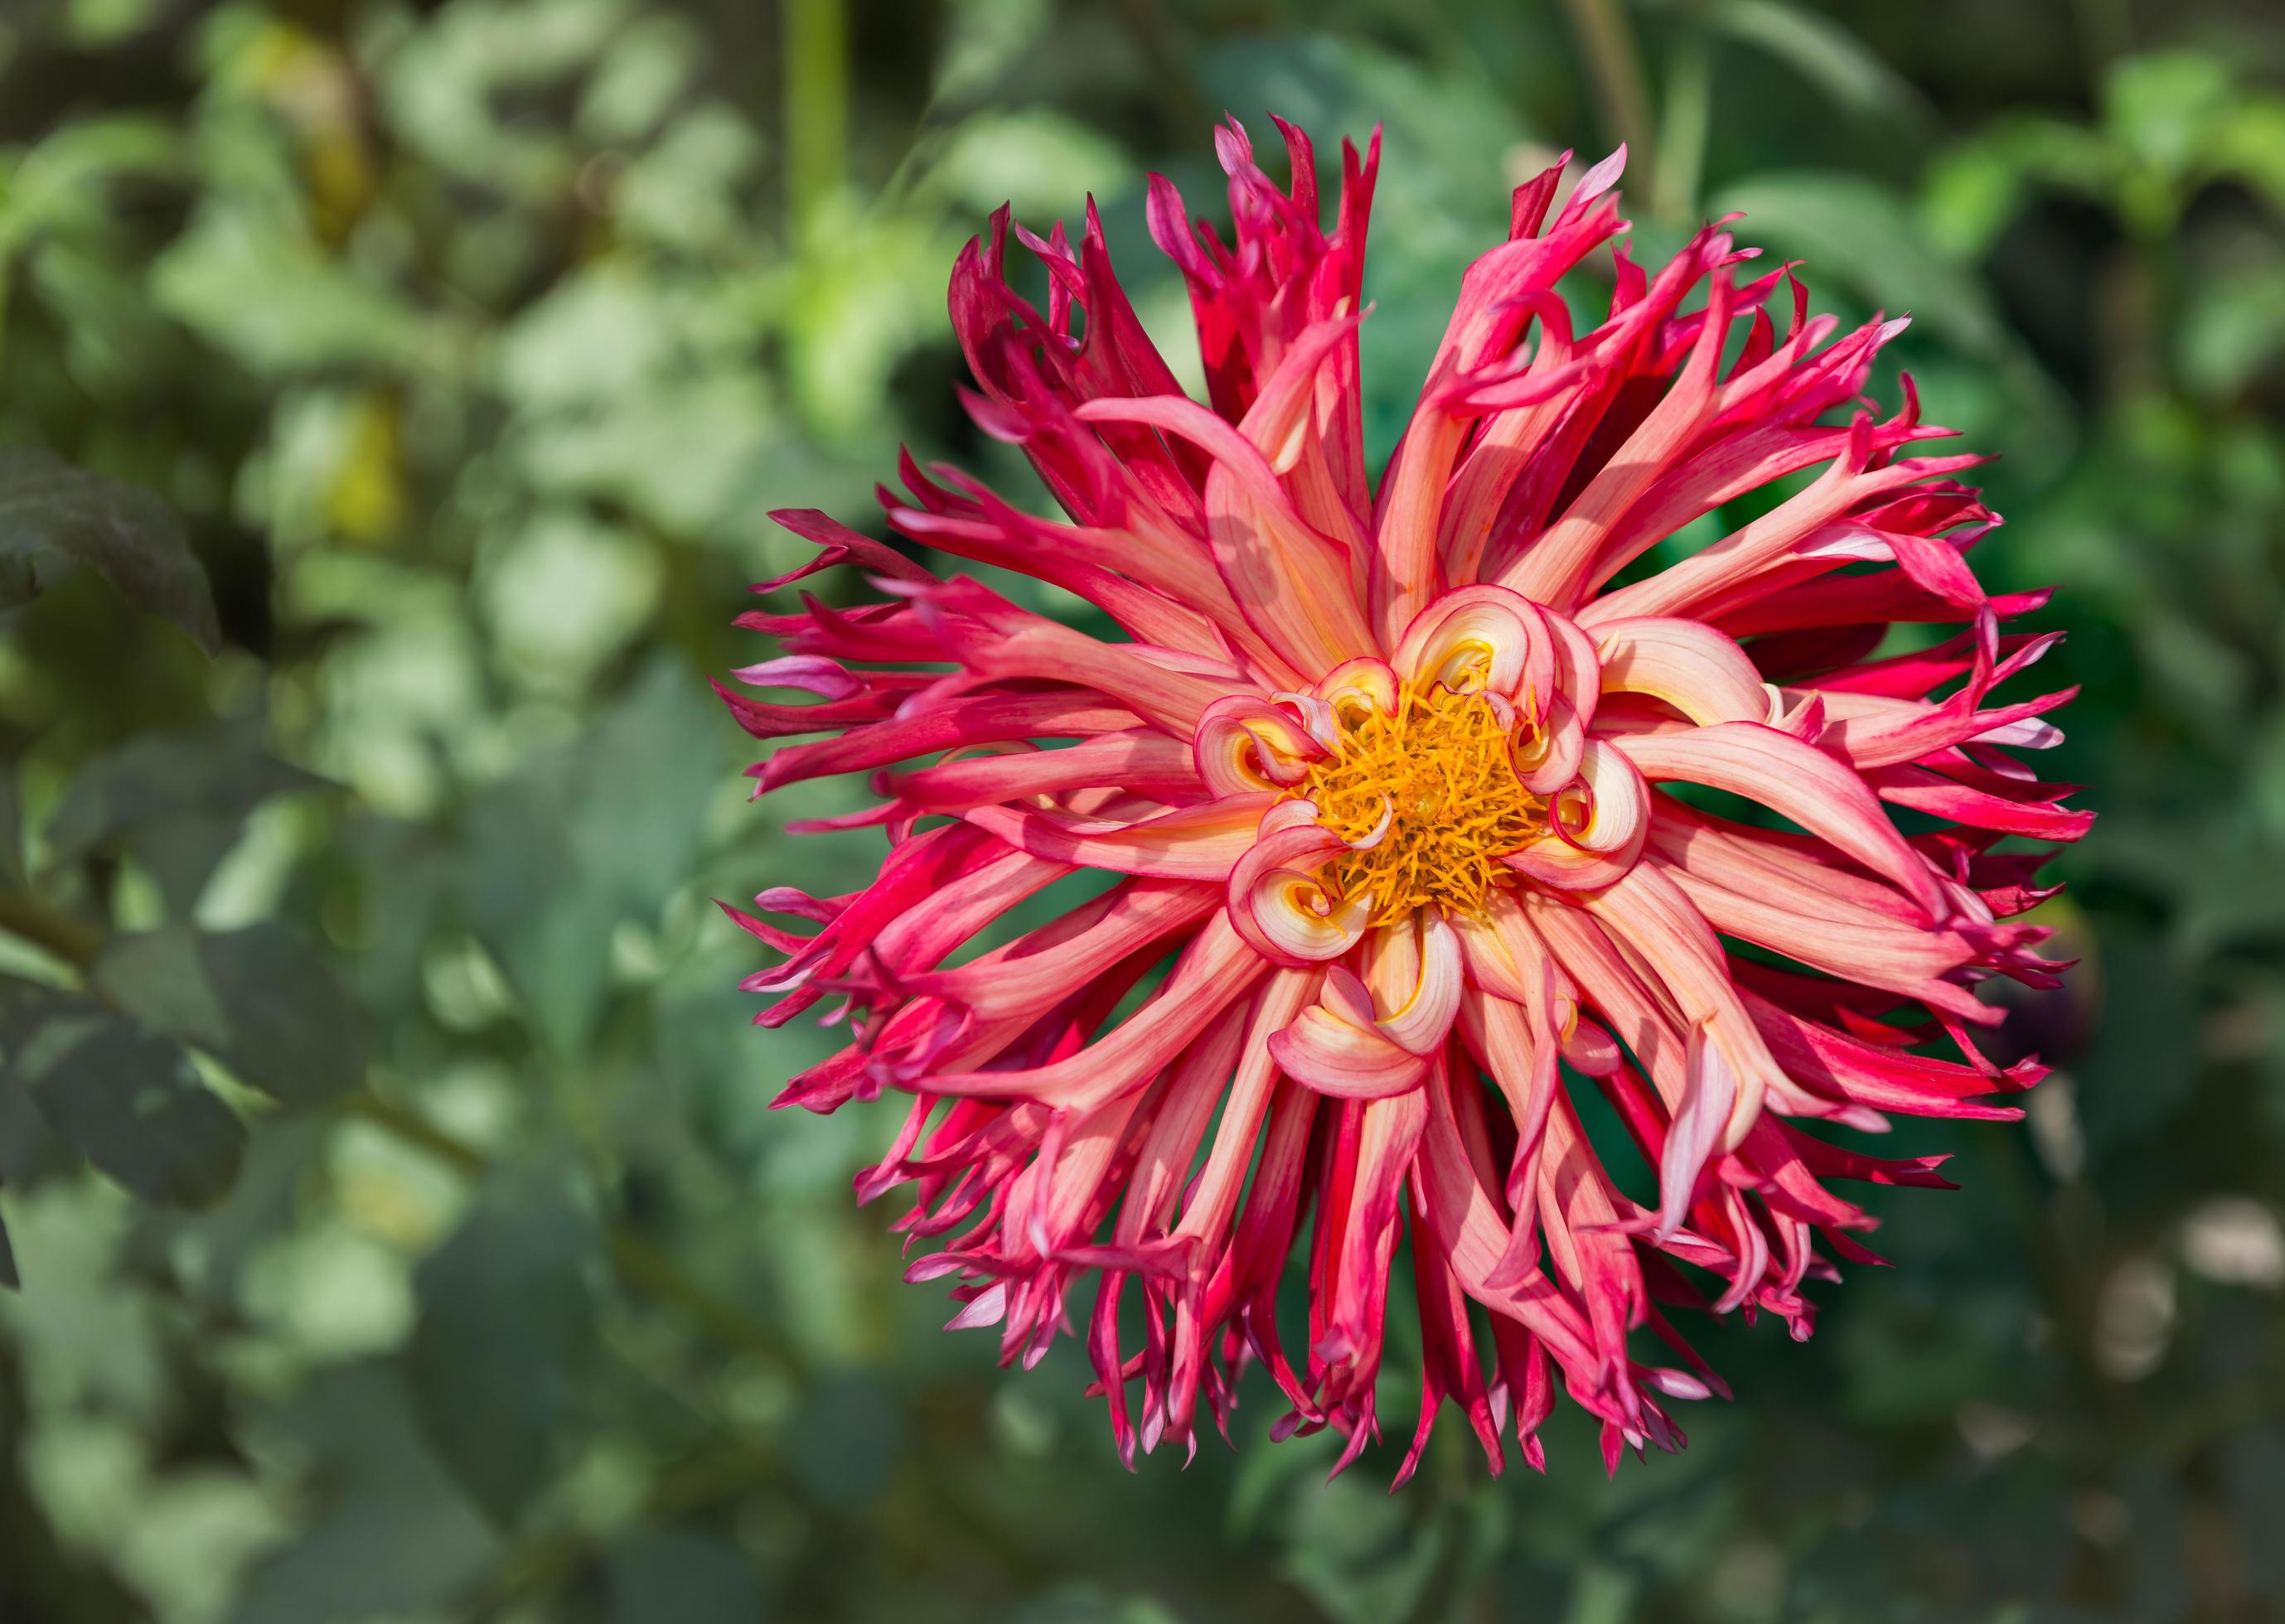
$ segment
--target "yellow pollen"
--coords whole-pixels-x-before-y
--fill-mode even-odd
[[[1314,802],[1320,823],[1352,842],[1369,839],[1387,816],[1387,826],[1378,843],[1336,859],[1334,871],[1341,896],[1373,895],[1373,923],[1391,922],[1433,901],[1470,914],[1484,911],[1495,887],[1510,882],[1512,872],[1496,860],[1545,830],[1545,802],[1524,789],[1513,774],[1508,731],[1484,696],[1435,687],[1402,692],[1394,718],[1369,706],[1342,714],[1343,743],[1337,752],[1315,766],[1295,793]]]

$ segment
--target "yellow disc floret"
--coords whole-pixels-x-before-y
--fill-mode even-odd
[[[1437,686],[1401,692],[1393,717],[1370,706],[1342,709],[1340,748],[1312,769],[1295,792],[1315,803],[1320,823],[1352,842],[1378,840],[1338,859],[1333,867],[1342,897],[1371,894],[1375,924],[1398,920],[1432,901],[1472,914],[1483,911],[1494,888],[1512,877],[1498,859],[1545,831],[1544,803],[1518,783],[1512,763],[1509,728],[1486,696]]]

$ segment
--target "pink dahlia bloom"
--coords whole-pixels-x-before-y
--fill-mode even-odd
[[[1683,1441],[1664,1405],[1723,1390],[1668,1318],[1675,1306],[1773,1315],[1809,1335],[1808,1281],[1833,1278],[1873,1223],[1834,1183],[1943,1184],[1936,1157],[1884,1160],[1833,1142],[1830,1130],[1880,1131],[1893,1113],[2003,1119],[2041,1069],[1983,1056],[1981,980],[2053,983],[2026,911],[2046,850],[1998,851],[2003,836],[2072,841],[2089,822],[2012,753],[2053,744],[2059,693],[2003,702],[1993,693],[2053,641],[1999,632],[2046,594],[1987,595],[1966,557],[1998,521],[1957,476],[1979,459],[1914,454],[1945,431],[1866,409],[1861,391],[1897,320],[1838,333],[1784,265],[1758,276],[1719,222],[1653,276],[1626,255],[1609,159],[1559,199],[1561,163],[1514,192],[1511,237],[1471,266],[1401,446],[1376,482],[1362,444],[1357,334],[1362,255],[1378,151],[1347,145],[1328,230],[1307,137],[1283,124],[1293,187],[1278,188],[1235,123],[1216,133],[1234,224],[1225,237],[1153,179],[1151,232],[1189,283],[1209,401],[1188,398],[1120,290],[1092,208],[1080,235],[1015,233],[1045,273],[1044,310],[1009,288],[1005,210],[954,266],[950,316],[979,388],[964,401],[984,431],[1022,448],[1072,522],[1039,519],[957,471],[904,463],[885,523],[925,550],[1025,572],[1090,603],[1122,637],[1094,636],[807,511],[776,515],[821,552],[766,593],[843,562],[866,572],[871,600],[745,615],[788,651],[737,676],[813,702],[725,699],[756,737],[819,734],[755,767],[759,792],[823,774],[869,772],[879,805],[829,825],[883,828],[889,850],[872,884],[831,898],[780,887],[732,917],[786,958],[749,979],[771,1027],[836,994],[853,1040],[779,1101],[825,1112],[891,1088],[910,1097],[902,1131],[859,1196],[912,1186],[910,1280],[954,1277],[957,1328],[999,1324],[1005,1360],[1033,1364],[1080,1314],[1119,1450],[1193,1439],[1201,1402],[1225,1428],[1242,1369],[1258,1359],[1291,1406],[1276,1434],[1335,1428],[1351,1461],[1371,1438],[1394,1257],[1407,1251],[1425,1357],[1409,1473],[1443,1401],[1457,1405],[1498,1471],[1509,1427],[1533,1467],[1557,1384],[1601,1423],[1605,1456]],[[1814,470],[1757,516],[1654,572],[1645,554],[1701,515]],[[946,968],[1019,904],[1084,869],[1096,875],[1061,916]],[[1614,293],[1601,325],[1579,332],[1558,280],[1607,243]],[[1648,1175],[1616,1179],[1577,1111],[1585,1090],[1607,1099]],[[1308,1323],[1279,1323],[1277,1289],[1298,1245],[1307,1253]],[[1960,626],[1932,647],[1882,654],[1895,623]]]

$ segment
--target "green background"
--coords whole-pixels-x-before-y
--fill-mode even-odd
[[[0,1296],[0,1618],[11,1624],[504,1620],[1851,1620],[2285,1619],[2285,20],[2258,3],[1277,0],[12,0],[0,28],[0,1204],[22,1290]],[[1493,1483],[1452,1419],[1402,1495],[1386,1448],[1327,1488],[1328,1437],[1269,1447],[1270,1397],[1249,1388],[1237,1442],[1122,1472],[1069,1345],[1028,1377],[997,1372],[989,1333],[943,1336],[940,1291],[903,1286],[885,1211],[853,1211],[846,1176],[890,1131],[885,1111],[773,1117],[773,1088],[830,1040],[751,1030],[735,981],[758,961],[708,902],[790,880],[825,894],[860,882],[871,840],[787,842],[782,822],[857,804],[840,782],[745,804],[745,741],[703,683],[766,652],[727,623],[804,551],[762,514],[797,503],[863,522],[901,442],[1035,491],[959,414],[942,293],[953,253],[1000,200],[1040,228],[1095,192],[1135,301],[1183,367],[1182,292],[1142,231],[1142,174],[1159,168],[1218,215],[1209,127],[1223,109],[1387,139],[1368,274],[1368,435],[1388,446],[1468,259],[1504,234],[1507,187],[1558,150],[1632,141],[1637,255],[1654,263],[1707,214],[1746,209],[1746,239],[1803,261],[1820,310],[1913,312],[1898,345],[1936,420],[2004,454],[1989,483],[2012,523],[1977,555],[1994,590],[2059,583],[2048,674],[2085,684],[2053,769],[2104,815],[2046,914],[2086,966],[2008,1031],[2058,1063],[2027,1125],[1902,1125],[1899,1150],[1953,1149],[1964,1190],[1881,1200],[1891,1271],[1855,1270],[1805,1346],[1766,1323],[1706,1335],[1737,1401],[1687,1407],[1690,1450],[1603,1477],[1588,1430],[1559,1414],[1547,1476]],[[1383,1413],[1409,1417],[1415,1333],[1396,1314]]]

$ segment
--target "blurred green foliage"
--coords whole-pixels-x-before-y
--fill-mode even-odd
[[[0,1616],[11,1624],[817,1619],[1708,1620],[2285,1619],[2285,23],[2250,5],[1683,0],[1643,4],[1154,0],[18,0],[0,20]],[[727,630],[744,584],[796,559],[760,515],[789,501],[860,518],[902,442],[1028,488],[958,414],[941,293],[956,245],[1003,198],[1041,227],[1094,192],[1142,314],[1182,359],[1182,300],[1140,229],[1147,167],[1212,194],[1208,122],[1223,109],[1387,137],[1365,340],[1370,435],[1387,448],[1468,257],[1502,234],[1507,184],[1558,147],[1635,144],[1629,190],[1646,259],[1708,212],[1747,209],[1748,239],[1802,258],[1826,308],[1913,311],[1903,351],[1936,417],[1997,451],[1995,587],[2052,584],[2077,703],[2061,768],[2105,814],[2051,915],[2088,966],[2009,1030],[2061,1064],[2025,1127],[1912,1125],[1904,1149],[1957,1149],[1966,1189],[1890,1202],[1892,1273],[1854,1278],[1806,1347],[1741,1326],[1708,1339],[1739,1399],[1690,1414],[1691,1451],[1601,1478],[1589,1439],[1558,1424],[1550,1479],[1487,1485],[1452,1435],[1408,1492],[1385,1496],[1386,1459],[1324,1487],[1325,1439],[1268,1447],[1266,1396],[1243,1409],[1238,1450],[1121,1473],[1067,1348],[1031,1377],[1001,1376],[983,1338],[950,1337],[845,1181],[886,1122],[772,1118],[766,1101],[828,1037],[748,1030],[744,949],[707,904],[791,874],[829,893],[866,872],[867,840],[785,842],[782,821],[855,805],[846,785],[742,804],[740,746],[702,678],[756,656]]]

